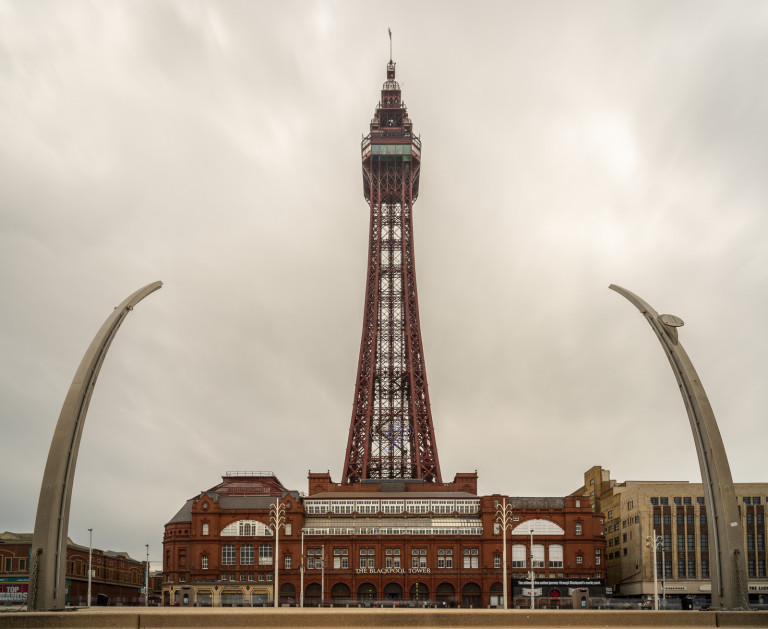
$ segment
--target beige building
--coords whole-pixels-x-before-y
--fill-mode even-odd
[[[649,537],[661,536],[656,557],[659,594],[665,593],[668,597],[695,596],[708,596],[710,591],[710,529],[701,483],[691,483],[684,481],[626,481],[620,483],[610,478],[610,472],[597,465],[584,473],[584,484],[573,495],[587,496],[594,510],[604,514],[606,545],[607,584],[616,596],[652,596],[654,591],[653,551],[647,542]],[[735,483],[745,543],[749,598],[751,603],[768,603],[768,579],[766,575],[766,538],[765,507],[768,494],[768,483]]]

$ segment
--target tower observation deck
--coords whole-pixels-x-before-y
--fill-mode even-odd
[[[380,101],[370,125],[370,132],[362,141],[362,163],[364,196],[370,208],[369,249],[362,335],[349,436],[342,480],[344,484],[377,479],[419,480],[434,483],[442,483],[431,413],[417,299],[412,218],[413,204],[418,195],[421,154],[421,140],[414,134],[395,74],[395,63],[390,59]]]

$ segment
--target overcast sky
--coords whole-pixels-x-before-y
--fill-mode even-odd
[[[68,532],[74,542],[108,548],[160,561],[163,526],[189,497],[214,486],[228,470],[272,470],[288,488],[306,491],[306,471],[326,471],[340,481],[349,426],[361,331],[369,216],[362,192],[360,145],[378,101],[389,55],[388,26],[393,29],[397,78],[423,148],[420,195],[413,211],[420,315],[442,478],[477,469],[480,493],[559,497],[577,489],[587,468],[602,464],[619,480],[701,480],[687,415],[663,350],[638,310],[607,286],[615,282],[686,322],[679,335],[710,397],[737,482],[765,481],[768,298],[768,6],[763,2],[403,2],[103,1],[0,1],[0,406],[2,469],[0,531],[32,532],[45,460],[61,406],[84,351],[112,309],[137,288],[159,279],[165,286],[139,304],[124,323],[103,366],[82,439]]]

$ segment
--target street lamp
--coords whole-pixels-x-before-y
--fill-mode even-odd
[[[280,503],[278,498],[270,508],[270,519],[275,537],[274,578],[273,607],[278,607],[279,591],[279,585],[278,581],[279,571],[279,527],[285,527],[285,505]]]
[[[529,531],[530,535],[530,546],[531,550],[530,555],[531,574],[530,587],[530,609],[535,611],[535,580],[534,561],[533,538],[533,531],[532,527]]]
[[[323,606],[324,602],[324,591],[325,593],[324,586],[324,544],[321,547],[321,600],[320,605]]]
[[[145,579],[145,607],[148,607],[149,587],[149,545],[145,543],[146,549],[146,556]]]
[[[88,574],[88,578],[87,607],[91,607],[91,601],[92,579],[92,533],[93,529],[89,527],[89,555]]]
[[[650,536],[646,537],[646,547],[652,549],[653,572],[654,582],[654,609],[659,610],[658,593],[658,581],[657,566],[656,553],[657,549],[663,549],[663,539],[661,535],[654,534],[653,538]]]
[[[300,569],[300,607],[304,607],[304,572],[305,568],[304,563],[304,541],[305,529],[302,528],[301,533],[301,546]]]
[[[502,562],[503,572],[503,599],[504,609],[508,609],[508,595],[507,572],[507,554],[506,533],[509,528],[511,533],[512,520],[512,510],[505,497],[500,505],[497,502],[496,511],[496,523],[502,528],[503,544]]]

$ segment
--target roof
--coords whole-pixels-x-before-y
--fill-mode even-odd
[[[325,492],[314,494],[303,500],[320,499],[374,500],[379,499],[479,499],[477,495],[465,492],[374,492]]]

